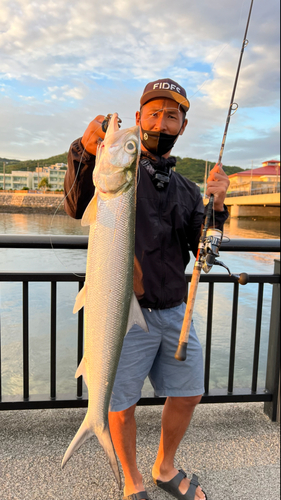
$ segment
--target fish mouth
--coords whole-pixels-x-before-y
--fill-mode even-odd
[[[107,129],[106,136],[107,137],[112,134],[118,131],[119,130],[118,121],[118,114],[116,113],[114,113],[111,118]]]

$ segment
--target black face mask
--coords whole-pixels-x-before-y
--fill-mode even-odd
[[[142,129],[142,137],[141,141],[144,147],[150,152],[155,154],[160,157],[170,151],[173,147],[177,139],[179,134],[175,135],[166,134],[161,132],[155,131],[147,131]]]

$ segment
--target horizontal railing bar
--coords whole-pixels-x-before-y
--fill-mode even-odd
[[[88,245],[88,236],[78,235],[22,235],[0,234],[0,247],[5,248],[12,248],[53,249],[51,248],[60,249],[87,249]]]
[[[30,401],[24,401],[23,399],[16,401],[4,401],[0,402],[0,411],[27,409],[44,409],[67,408],[73,408],[88,407],[88,399],[68,397],[67,399],[57,398],[56,400],[35,398],[30,397]],[[263,390],[257,391],[254,395],[246,389],[237,389],[231,394],[227,394],[224,390],[211,392],[207,395],[203,395],[201,402],[201,404],[218,403],[232,403],[255,402],[270,402],[273,398],[272,394]],[[163,405],[167,399],[163,397],[142,397],[136,405],[140,406]]]
[[[85,281],[85,275],[78,275],[73,273],[57,272],[12,272],[0,272],[0,282],[20,282],[24,281],[35,282],[50,282],[54,281],[59,282],[81,282]]]
[[[87,249],[88,243],[88,235],[24,235],[0,234],[0,248],[15,248],[60,249]],[[221,245],[220,251],[225,251],[264,252],[280,252],[280,239],[231,239],[229,240],[224,240]]]
[[[21,282],[25,281],[34,282],[50,282],[54,281],[61,282],[82,282],[85,280],[85,276],[71,273],[59,272],[19,272],[0,272],[0,282]],[[234,276],[230,276],[227,274],[212,274],[201,274],[200,278],[200,282],[205,283],[234,283],[238,280]],[[280,275],[276,274],[249,274],[249,283],[265,283],[276,284],[280,283]],[[191,274],[186,274],[186,281],[191,282]]]

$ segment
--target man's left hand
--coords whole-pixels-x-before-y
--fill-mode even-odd
[[[225,172],[223,171],[222,164],[216,164],[214,168],[210,172],[210,174],[207,180],[207,186],[206,195],[209,196],[212,194],[214,195],[214,209],[217,211],[224,211],[224,202],[226,195],[227,190],[230,183],[229,179]]]

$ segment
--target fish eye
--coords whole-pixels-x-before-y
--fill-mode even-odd
[[[131,140],[129,141],[125,144],[124,148],[127,153],[132,154],[136,152],[137,148],[137,146],[135,142]]]

